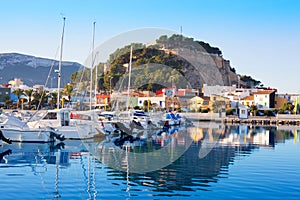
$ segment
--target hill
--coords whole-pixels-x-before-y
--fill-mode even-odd
[[[209,44],[201,41],[196,41],[192,38],[188,38],[181,35],[173,35],[170,37],[163,35],[153,44],[148,45],[139,43],[133,43],[117,50],[111,54],[106,64],[108,66],[103,70],[104,63],[99,64],[98,69],[101,73],[99,79],[98,88],[103,91],[108,91],[110,87],[110,80],[113,87],[118,88],[120,83],[124,89],[127,87],[126,81],[128,80],[127,75],[127,68],[123,66],[127,66],[129,62],[130,52],[131,45],[133,49],[131,87],[138,89],[155,91],[167,86],[173,81],[177,87],[186,88],[187,86],[201,90],[203,84],[214,85],[230,85],[238,83],[238,76],[235,69],[230,66],[230,61],[223,58],[221,50],[217,47],[213,47]],[[83,77],[82,81],[88,82],[89,78],[89,72],[85,72],[84,76],[81,76],[82,71],[72,75],[72,82],[78,82],[77,77]]]
[[[38,84],[40,85],[44,85],[46,81],[48,75],[52,65],[53,66],[50,74],[50,78],[48,82],[47,87],[57,87],[57,74],[54,70],[58,69],[58,61],[51,59],[43,58],[27,55],[16,53],[4,53],[0,55],[0,83],[6,83],[11,80],[15,78],[20,78],[26,85],[31,86]],[[71,74],[79,70],[83,66],[78,63],[74,62],[62,62],[62,70],[61,75],[62,86],[70,81]]]

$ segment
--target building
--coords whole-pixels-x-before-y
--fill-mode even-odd
[[[110,95],[108,94],[96,94],[96,106],[99,107],[103,107],[108,105],[110,101]]]
[[[188,101],[189,109],[192,111],[199,111],[201,109],[211,109],[210,101],[210,97],[203,97],[195,96],[195,97],[191,99]]]
[[[236,89],[236,85],[230,86],[222,86],[218,85],[212,86],[208,86],[207,84],[203,84],[203,86],[202,90],[203,96],[205,96],[209,97],[213,94],[218,95],[224,95],[224,94],[229,92],[230,93],[234,92]]]
[[[247,119],[249,115],[249,110],[247,106],[240,104],[238,110],[238,117],[241,119]]]
[[[9,81],[8,84],[9,84],[13,87],[19,88],[22,84],[23,85],[25,84],[20,80],[22,79],[14,78],[14,80]]]
[[[177,91],[177,95],[176,95],[179,99],[181,107],[184,111],[187,111],[189,106],[188,105],[188,101],[193,98],[198,94],[198,90],[194,89],[178,89]]]
[[[284,104],[289,102],[287,98],[280,96],[276,95],[275,98],[275,108],[279,109],[279,108],[283,107]]]
[[[243,100],[242,98],[240,102],[241,104],[250,108],[252,105],[255,105],[254,100],[254,95],[249,95],[251,96],[244,97]]]
[[[143,107],[144,105],[144,101],[148,101],[148,99],[153,107],[154,105],[160,108],[164,108],[166,107],[165,104],[165,97],[138,97],[138,105],[139,107]]]
[[[0,87],[0,105],[4,105],[6,100],[9,100],[10,98],[11,92],[11,88],[4,88]]]
[[[216,95],[212,94],[210,97],[211,110],[216,113],[217,112],[219,112],[221,110],[225,112],[225,110],[231,108],[231,106],[230,99],[226,97],[218,95]]]
[[[271,90],[273,89],[268,90],[269,89],[265,90],[260,90],[254,93],[253,92],[254,98],[254,104],[260,109],[264,109],[275,108],[275,96],[276,90]]]
[[[176,110],[180,108],[180,109],[182,108],[182,104],[181,103],[180,98],[176,97],[165,97],[165,108],[169,110]]]

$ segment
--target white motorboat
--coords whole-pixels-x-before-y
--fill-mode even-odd
[[[13,116],[6,114],[1,114],[0,117],[0,128],[1,134],[5,141],[6,139],[11,142],[42,142],[44,143],[49,142],[53,142],[57,139],[62,140],[64,140],[64,138],[61,134],[57,133],[54,129],[48,126],[49,127],[37,128],[31,128],[25,123],[18,119]]]
[[[47,110],[43,110],[35,115],[31,120],[27,122],[28,126],[31,128],[39,128],[52,127],[59,133],[63,134],[66,139],[86,139],[94,137],[98,132],[101,128],[98,123],[93,121],[90,117],[85,118],[73,119],[71,121],[71,116],[75,114],[71,114],[71,109],[67,108],[61,108],[63,109]]]

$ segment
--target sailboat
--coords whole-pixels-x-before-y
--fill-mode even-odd
[[[53,110],[42,110],[36,113],[31,119],[26,122],[29,128],[42,128],[51,127],[57,132],[63,135],[64,139],[88,139],[93,137],[97,132],[95,128],[99,126],[90,120],[78,120],[80,119],[72,120],[71,117],[72,113],[72,109],[68,108],[60,108],[60,94],[61,72],[62,63],[63,45],[64,36],[65,22],[66,18],[64,16],[63,21],[63,25],[61,38],[60,45],[60,50],[59,69],[55,71],[58,73],[58,86],[57,105],[57,109]]]

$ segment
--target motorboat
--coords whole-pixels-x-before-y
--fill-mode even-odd
[[[59,140],[64,140],[64,139],[63,135],[57,132],[51,127],[50,126],[33,128],[29,127],[26,123],[15,117],[11,115],[4,113],[3,112],[0,116],[0,129],[2,137],[4,141],[7,140],[11,142],[40,142],[44,143],[49,142],[55,142],[57,138]]]
[[[63,134],[66,139],[86,139],[93,138],[94,135],[98,133],[98,132],[101,128],[98,123],[92,120],[89,116],[85,117],[81,117],[80,119],[71,119],[71,115],[76,115],[71,113],[72,109],[66,108],[50,110],[42,110],[29,120],[27,123],[30,128],[39,128],[52,127],[59,133]]]

